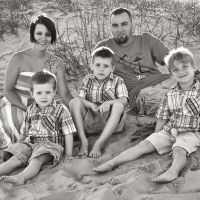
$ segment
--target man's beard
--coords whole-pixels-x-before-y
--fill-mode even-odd
[[[127,35],[124,37],[119,37],[116,39],[114,40],[119,44],[125,44],[128,40],[128,36]]]

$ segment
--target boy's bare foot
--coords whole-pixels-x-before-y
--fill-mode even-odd
[[[102,151],[101,153],[102,149],[99,145],[95,144],[93,147],[93,148],[89,155],[90,157],[97,158],[101,156],[102,155]]]
[[[93,170],[93,171],[98,173],[102,173],[110,171],[114,168],[114,162],[111,160],[110,160],[105,163],[96,168],[91,169]]]
[[[78,155],[79,156],[88,156],[88,141],[86,144],[82,144],[79,150]]]
[[[163,182],[161,183],[166,182],[170,182],[176,179],[178,176],[175,172],[169,169],[167,171],[156,178],[152,179],[152,181],[157,182]]]
[[[21,176],[17,175],[15,176],[2,176],[5,178],[3,180],[8,183],[12,183],[14,185],[24,185],[26,182],[25,178]]]

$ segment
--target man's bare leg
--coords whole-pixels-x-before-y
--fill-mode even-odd
[[[175,147],[173,150],[173,160],[172,165],[167,171],[156,178],[152,179],[152,181],[157,182],[170,182],[176,179],[178,176],[181,170],[185,167],[187,160],[187,153],[183,148],[179,147]]]
[[[79,138],[80,138],[81,144],[80,151],[79,149],[78,155],[82,156],[83,155],[87,156],[88,154],[88,149],[89,145],[88,144],[88,140],[85,134],[84,128],[83,119],[85,116],[87,112],[81,101],[78,99],[74,99],[72,100],[71,100],[69,105],[70,109],[70,112],[74,122],[75,126],[76,126]]]
[[[99,173],[110,171],[115,167],[126,162],[127,162],[135,160],[143,155],[157,150],[155,148],[149,141],[145,140],[144,140],[140,142],[140,143],[133,147],[128,149],[112,159],[103,164],[96,168],[93,168],[92,170]]]
[[[95,158],[100,157],[102,153],[102,149],[104,145],[107,140],[113,133],[117,127],[119,123],[121,116],[122,115],[124,111],[124,107],[123,104],[119,103],[114,103],[116,104],[113,104],[110,115],[105,127],[104,128],[103,133],[102,131],[101,135],[95,143],[92,150],[91,151],[89,155],[90,157],[94,157]]]
[[[42,165],[49,162],[53,160],[53,156],[47,153],[46,154],[42,154],[39,156],[31,160],[28,166],[20,173],[16,175],[12,176],[3,176],[3,180],[8,183],[12,183],[14,185],[23,185],[25,184],[27,180],[34,178],[39,172],[41,168]]]

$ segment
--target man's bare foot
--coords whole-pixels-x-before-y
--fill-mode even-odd
[[[105,163],[96,168],[91,169],[93,170],[93,171],[98,173],[102,173],[110,171],[114,168],[114,162],[111,160],[110,160]]]
[[[79,156],[88,156],[88,142],[84,143],[83,145],[83,142],[79,150],[78,155]]]
[[[102,148],[98,145],[96,143],[93,147],[93,148],[89,155],[90,157],[97,158],[101,156],[102,154]]]
[[[161,183],[166,182],[170,182],[176,179],[178,176],[175,172],[169,169],[167,171],[156,178],[152,179],[152,181],[157,182],[163,182]]]
[[[24,185],[26,182],[25,178],[21,176],[17,175],[13,176],[4,176],[3,175],[4,179],[3,178],[4,182],[11,183],[14,185]]]

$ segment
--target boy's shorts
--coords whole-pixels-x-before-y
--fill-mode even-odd
[[[108,119],[110,115],[110,112],[107,112],[103,113],[103,116],[101,113],[90,110],[92,109],[87,109],[87,113],[84,119],[84,129],[86,133],[102,133],[103,129],[104,129]],[[123,130],[124,129],[125,121],[125,110],[120,119],[120,121],[117,127],[114,132],[119,132]]]
[[[9,158],[10,157],[13,155],[17,157],[23,164],[22,166],[26,166],[32,159],[37,157],[42,154],[48,153],[52,155],[53,155],[54,159],[53,162],[53,166],[54,166],[61,160],[64,150],[64,148],[60,145],[57,144],[50,141],[43,141],[38,143],[33,144],[25,142],[17,143],[15,143],[11,146],[4,150],[3,157],[4,163],[7,159],[7,154],[10,154]]]
[[[170,134],[164,130],[162,130],[160,131],[152,134],[148,137],[145,139],[147,140],[156,148],[159,154],[163,154],[171,151],[176,147],[181,147],[187,151],[188,155],[192,153],[193,152],[197,151],[197,150],[200,145],[200,137],[199,133],[188,132],[179,134],[174,143],[173,141]]]

